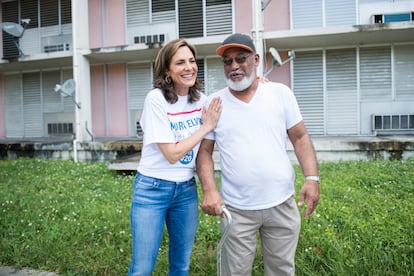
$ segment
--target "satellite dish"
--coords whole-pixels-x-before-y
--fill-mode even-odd
[[[7,33],[17,38],[21,38],[24,32],[24,27],[16,23],[10,22],[3,22],[2,25],[2,29]]]
[[[269,71],[267,71],[264,75],[265,77],[273,70],[275,65],[281,66],[293,59],[295,58],[295,54],[293,50],[292,50],[288,52],[288,56],[289,58],[283,61],[282,60],[279,53],[275,48],[271,47],[270,49],[269,47],[269,52],[271,55],[273,60],[272,62],[272,66]]]
[[[269,47],[269,51],[271,55],[273,60],[273,65],[276,61],[277,64],[282,64],[282,61],[280,56],[278,52],[275,48],[271,47],[270,49]]]
[[[62,95],[62,96],[67,97],[69,96],[72,97],[74,92],[75,92],[76,86],[76,84],[74,80],[72,79],[68,79],[61,85],[57,84],[55,87],[55,91],[58,92],[60,91]]]
[[[58,84],[56,84],[54,90],[59,93],[64,97],[71,97],[73,102],[77,105],[78,108],[80,108],[80,104],[76,102],[74,98],[75,96],[76,84],[74,80],[72,79],[67,79],[62,85]]]
[[[19,52],[19,56],[23,56],[24,55],[20,47],[19,43],[19,39],[23,36],[25,29],[30,22],[32,20],[28,19],[22,19],[22,23],[21,25],[13,22],[2,22],[1,25],[2,29],[7,33],[13,37],[13,40]]]

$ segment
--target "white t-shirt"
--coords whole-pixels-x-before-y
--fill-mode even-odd
[[[293,168],[286,151],[287,130],[303,120],[296,100],[292,91],[285,85],[272,82],[258,84],[258,89],[249,103],[241,101],[232,95],[228,88],[223,89],[209,96],[208,103],[214,97],[221,96],[223,108],[220,119],[214,131],[209,133],[205,138],[215,140],[220,152],[221,178],[221,193],[226,204],[242,210],[258,210],[273,207],[283,202],[295,193],[293,184],[295,177]]]
[[[140,121],[143,132],[143,146],[138,171],[144,175],[157,178],[178,182],[185,181],[191,178],[194,174],[195,159],[199,148],[199,144],[191,150],[180,160],[174,164],[170,164],[158,148],[157,143],[176,143],[192,135],[195,131],[199,129],[202,123],[202,109],[205,104],[206,96],[201,92],[200,100],[194,103],[188,103],[188,96],[178,96],[178,101],[173,104],[168,103],[165,99],[160,89],[154,89],[149,92],[145,99],[143,112]]]

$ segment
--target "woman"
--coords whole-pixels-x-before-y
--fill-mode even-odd
[[[218,97],[212,101],[208,108],[203,108],[207,97],[200,92],[201,84],[197,77],[196,53],[195,48],[182,39],[176,39],[166,44],[159,52],[155,61],[154,89],[150,91],[145,100],[144,107],[140,123],[143,130],[143,145],[141,157],[134,183],[131,210],[132,252],[132,259],[128,275],[150,275],[154,268],[164,229],[166,223],[169,239],[169,275],[188,275],[190,262],[190,256],[194,241],[198,218],[198,199],[196,183],[194,176],[194,165],[200,142],[205,135],[215,127],[221,113],[221,101]]]

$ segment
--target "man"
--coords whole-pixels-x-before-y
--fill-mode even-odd
[[[277,83],[260,81],[255,74],[260,58],[250,37],[242,34],[233,34],[226,39],[216,52],[223,59],[225,76],[228,87],[213,94],[210,98],[221,97],[223,109],[216,128],[202,140],[197,159],[197,171],[201,181],[204,195],[202,206],[204,212],[211,215],[222,215],[221,207],[225,205],[232,215],[233,223],[228,236],[223,246],[223,273],[228,276],[251,275],[256,248],[257,230],[261,235],[265,275],[295,275],[294,259],[300,230],[300,214],[294,198],[294,184],[295,174],[291,163],[286,152],[286,144],[288,137],[292,144],[303,173],[306,178],[299,197],[299,205],[306,203],[305,217],[310,216],[317,204],[320,196],[317,158],[312,142],[307,132],[297,103],[293,93],[287,86]],[[213,173],[214,167],[212,154],[216,143],[220,152],[221,178],[221,191],[217,189]]]

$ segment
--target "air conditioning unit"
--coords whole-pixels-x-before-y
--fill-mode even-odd
[[[376,132],[398,132],[405,131],[410,132],[414,131],[414,114],[372,114],[372,130]]]
[[[166,38],[166,35],[164,34],[153,34],[151,35],[147,35],[135,36],[134,39],[134,43],[141,43],[145,44],[151,48],[158,48],[163,46],[161,45],[165,42]]]
[[[65,135],[72,134],[74,133],[73,124],[74,123],[48,123],[47,126],[48,130],[48,134],[53,136],[56,135]]]
[[[383,14],[377,14],[372,16],[372,23],[375,24],[380,24],[394,22],[410,22],[414,21],[414,12],[403,12],[403,13]]]
[[[57,52],[66,51],[70,51],[72,47],[72,35],[70,34],[64,34],[60,35],[49,35],[41,37],[41,46],[42,52],[46,53]]]
[[[44,46],[44,53],[58,52],[65,51],[69,51],[70,49],[70,44],[68,43],[59,43],[61,44],[57,44]]]

